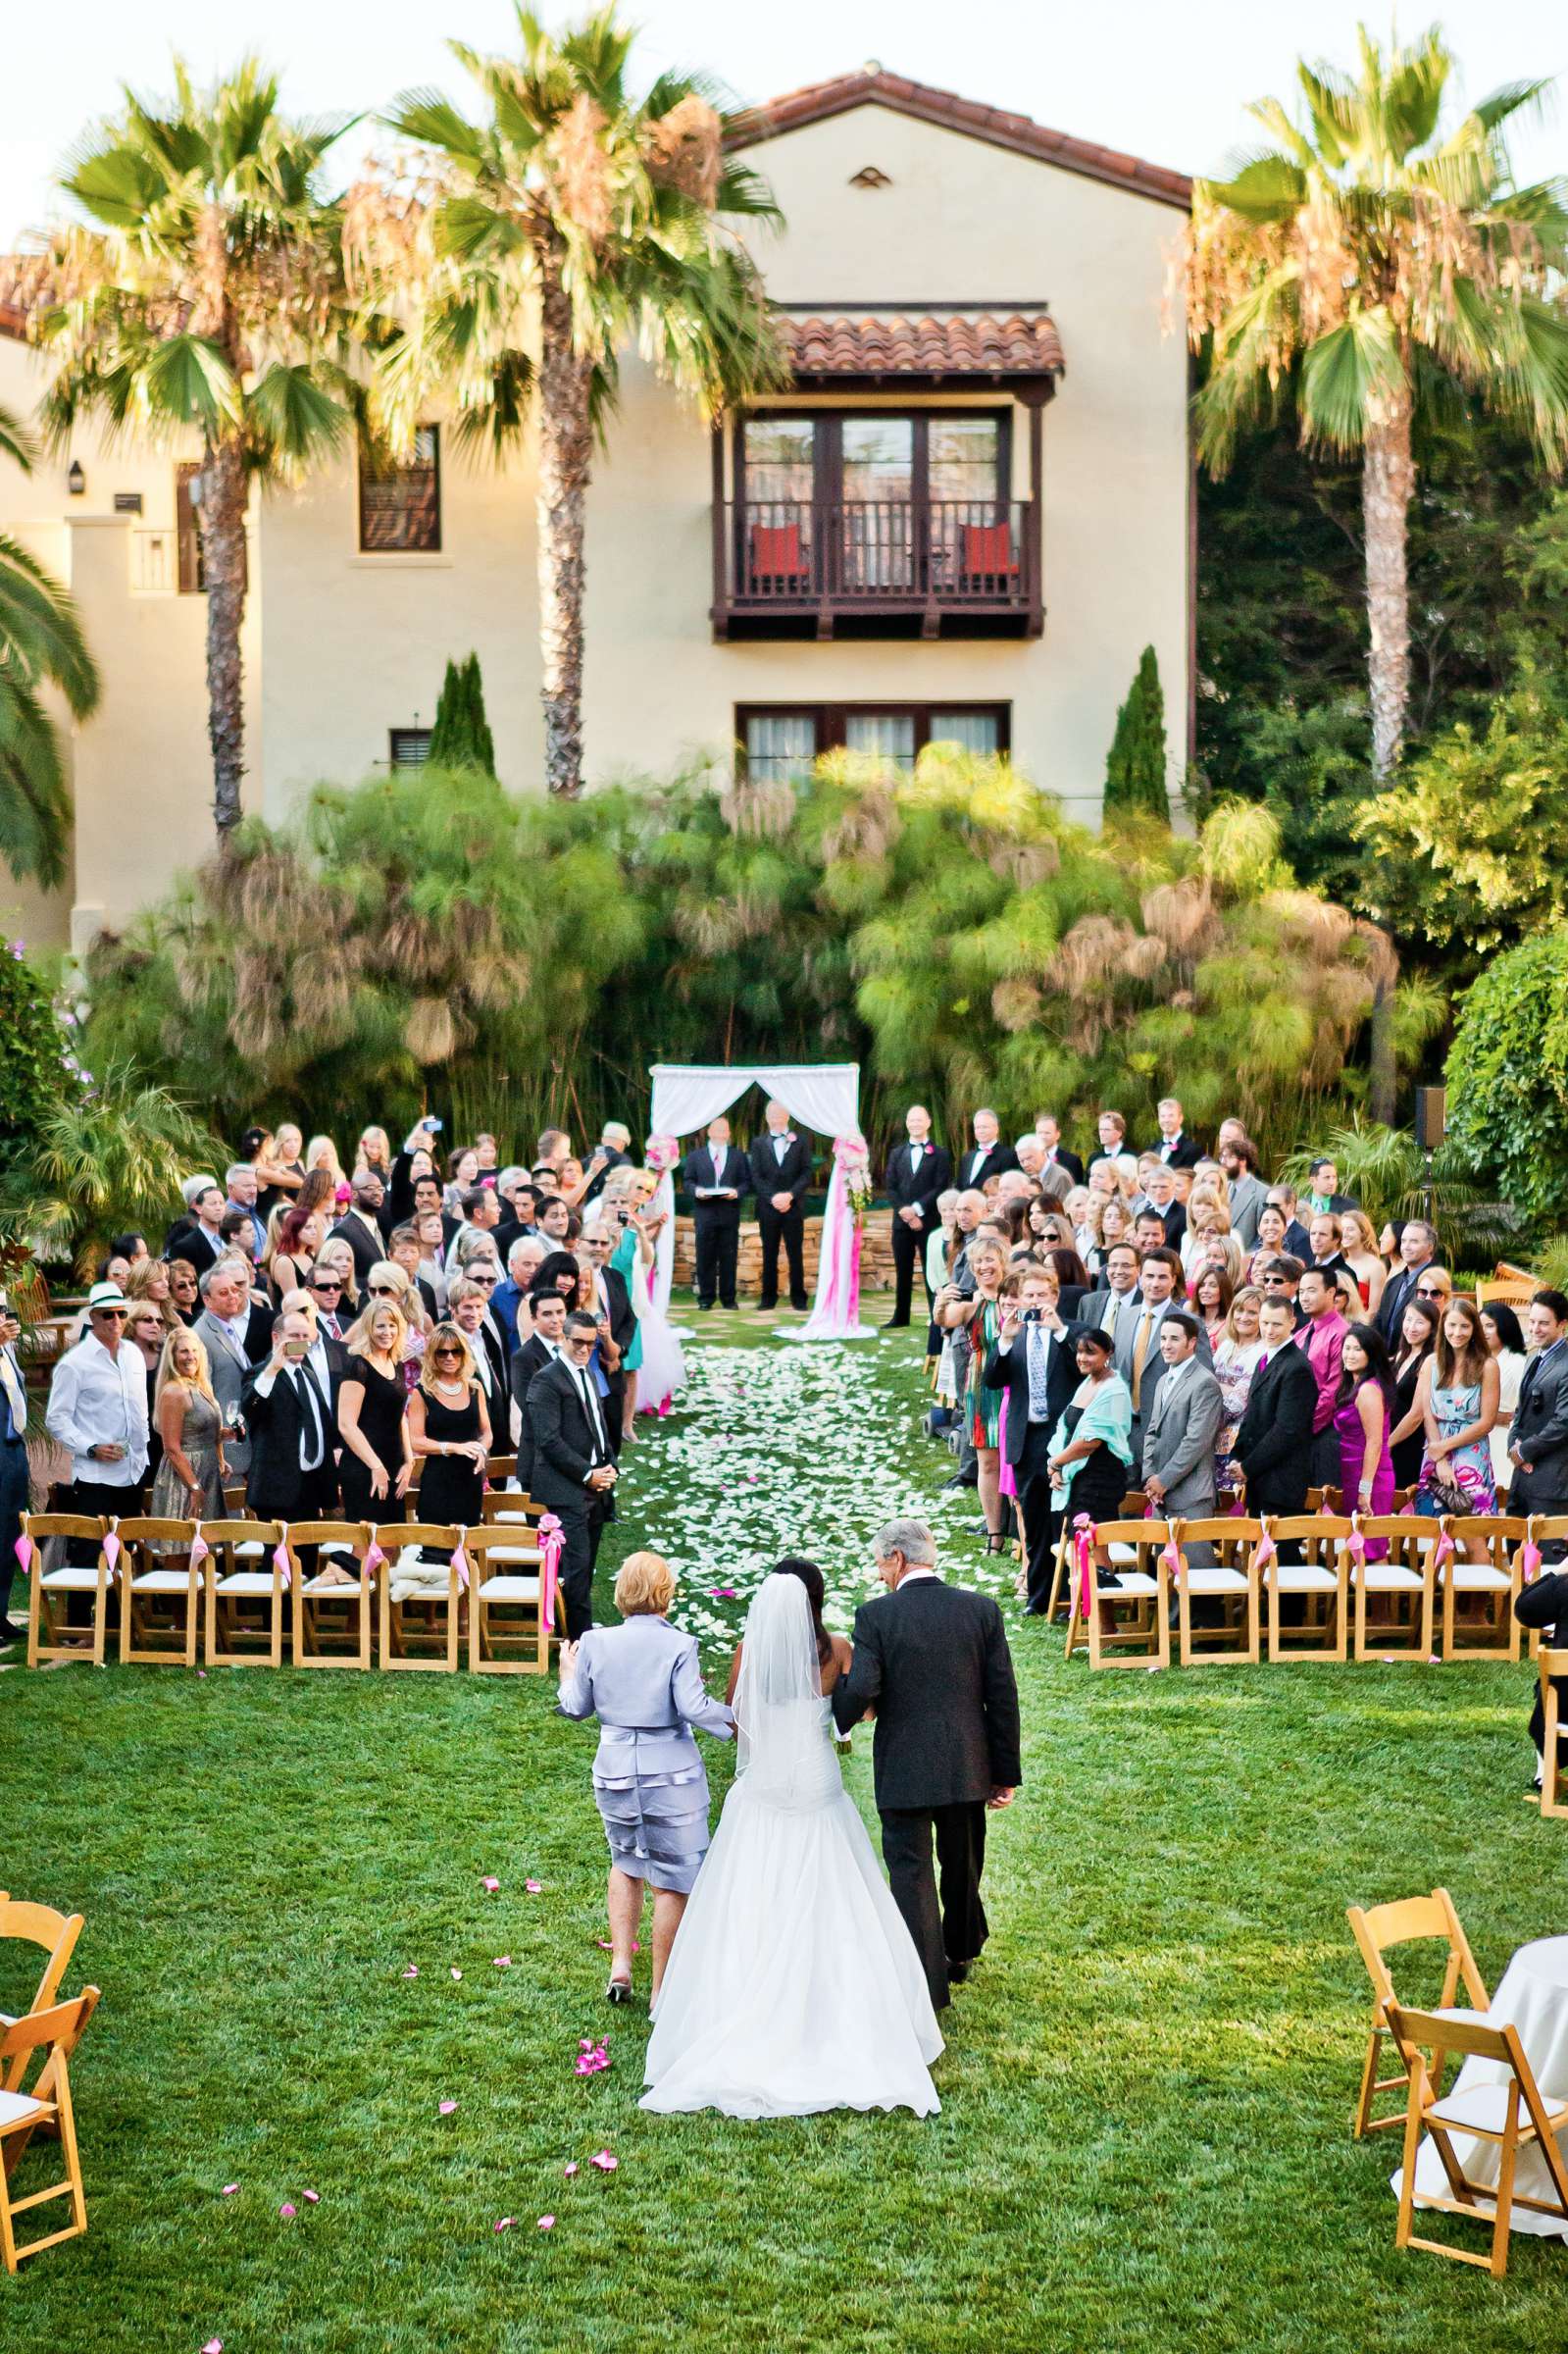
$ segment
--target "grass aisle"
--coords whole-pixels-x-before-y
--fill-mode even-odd
[[[602,1840],[587,1785],[592,1735],[558,1718],[538,1681],[110,1670],[0,1675],[1,1884],[86,1913],[74,1974],[105,1989],[76,2073],[91,2234],[0,2283],[0,2335],[62,2354],[192,2354],[216,2335],[228,2354],[458,2354],[690,2344],[1080,2354],[1127,2347],[1420,2354],[1451,2341],[1485,2354],[1558,2354],[1568,2337],[1568,2249],[1518,2239],[1506,2282],[1392,2249],[1391,2144],[1347,2139],[1367,1998],[1342,1906],[1443,1881],[1455,1895],[1490,1983],[1526,1937],[1568,1927],[1568,1844],[1523,1801],[1525,1668],[1240,1670],[1097,1677],[1037,1627],[1017,1627],[1028,1788],[991,1839],[988,1956],[954,2007],[937,2120],[838,2117],[773,2124],[645,2119],[635,2107],[646,2020],[603,2005]],[[765,1562],[787,1545],[822,1559],[847,1625],[879,1519],[913,1501],[937,1511],[948,1573],[981,1579],[971,1498],[930,1503],[947,1459],[917,1435],[920,1378],[905,1338],[837,1351],[793,1347],[745,1319],[707,1318],[693,1350],[693,1407],[634,1448],[604,1570],[644,1537],[682,1561],[681,1614],[701,1630],[716,1678]],[[579,2039],[608,2032],[610,2069],[577,2078]],[[847,1778],[870,1819],[870,1740],[858,1736]],[[21,1970],[0,1955],[0,2008],[25,1998]],[[730,1755],[707,1748],[717,1802]]]

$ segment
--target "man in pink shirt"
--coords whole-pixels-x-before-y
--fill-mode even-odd
[[[1310,1484],[1319,1488],[1340,1486],[1340,1442],[1335,1426],[1336,1397],[1340,1377],[1343,1343],[1350,1326],[1337,1307],[1333,1273],[1313,1266],[1302,1272],[1297,1296],[1305,1319],[1294,1340],[1308,1357],[1317,1389],[1310,1465]]]

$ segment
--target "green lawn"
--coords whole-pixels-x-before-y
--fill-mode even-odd
[[[91,2231],[0,2285],[0,2337],[59,2354],[192,2354],[216,2335],[229,2354],[702,2345],[929,2350],[1253,2349],[1559,2354],[1568,2336],[1568,2248],[1516,2240],[1507,2281],[1393,2249],[1392,2143],[1348,2140],[1367,1997],[1342,1907],[1443,1881],[1454,1893],[1490,1982],[1526,1937],[1568,1927],[1568,1837],[1525,1803],[1527,1669],[1300,1668],[1090,1676],[1052,1631],[1018,1628],[1028,1785],[991,1841],[988,1956],[953,2008],[936,2121],[840,2116],[787,2124],[645,2119],[635,2106],[646,2019],[603,2005],[602,1841],[587,1783],[592,1732],[564,1722],[537,1680],[72,1669],[0,1675],[1,1883],[87,1915],[75,1971],[105,1991],[75,2072]],[[869,1530],[892,1504],[931,1500],[948,1459],[917,1434],[920,1377],[907,1335],[835,1352],[790,1347],[746,1320],[705,1316],[694,1357],[698,1406],[635,1448],[605,1567],[643,1537],[677,1558],[716,1674],[762,1565],[786,1540],[824,1559],[844,1623],[863,1579]],[[949,1574],[980,1576],[969,1498],[937,1507]],[[576,2078],[579,2038],[608,2032],[611,2069]],[[848,1779],[871,1819],[869,1740],[858,1737]],[[729,1781],[729,1752],[708,1751],[717,1799]],[[23,1974],[0,1960],[0,2007]]]

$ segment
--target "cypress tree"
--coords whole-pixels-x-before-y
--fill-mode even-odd
[[[481,668],[477,652],[471,652],[466,666],[468,687],[468,713],[471,736],[473,764],[488,775],[495,775],[495,763],[493,740],[485,715]]]
[[[1168,823],[1170,814],[1166,781],[1166,743],[1163,694],[1153,645],[1144,647],[1128,698],[1119,709],[1107,765],[1104,794],[1104,813],[1150,814]]]
[[[486,775],[494,775],[493,740],[485,718],[481,679],[477,653],[472,652],[462,663],[448,662],[432,727],[428,758],[430,766],[476,769]]]

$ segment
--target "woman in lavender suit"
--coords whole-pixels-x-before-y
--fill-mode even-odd
[[[592,1771],[595,1799],[605,1825],[611,1856],[608,1890],[611,1960],[607,1998],[615,2004],[631,2000],[633,1946],[648,1885],[653,1888],[652,1993],[657,1998],[671,1947],[709,1842],[709,1791],[691,1727],[728,1740],[734,1730],[731,1708],[709,1696],[702,1683],[696,1638],[672,1626],[666,1616],[676,1582],[667,1562],[653,1552],[629,1556],[615,1580],[615,1600],[624,1623],[593,1628],[561,1649],[559,1707],[571,1718],[598,1717],[601,1734]]]

